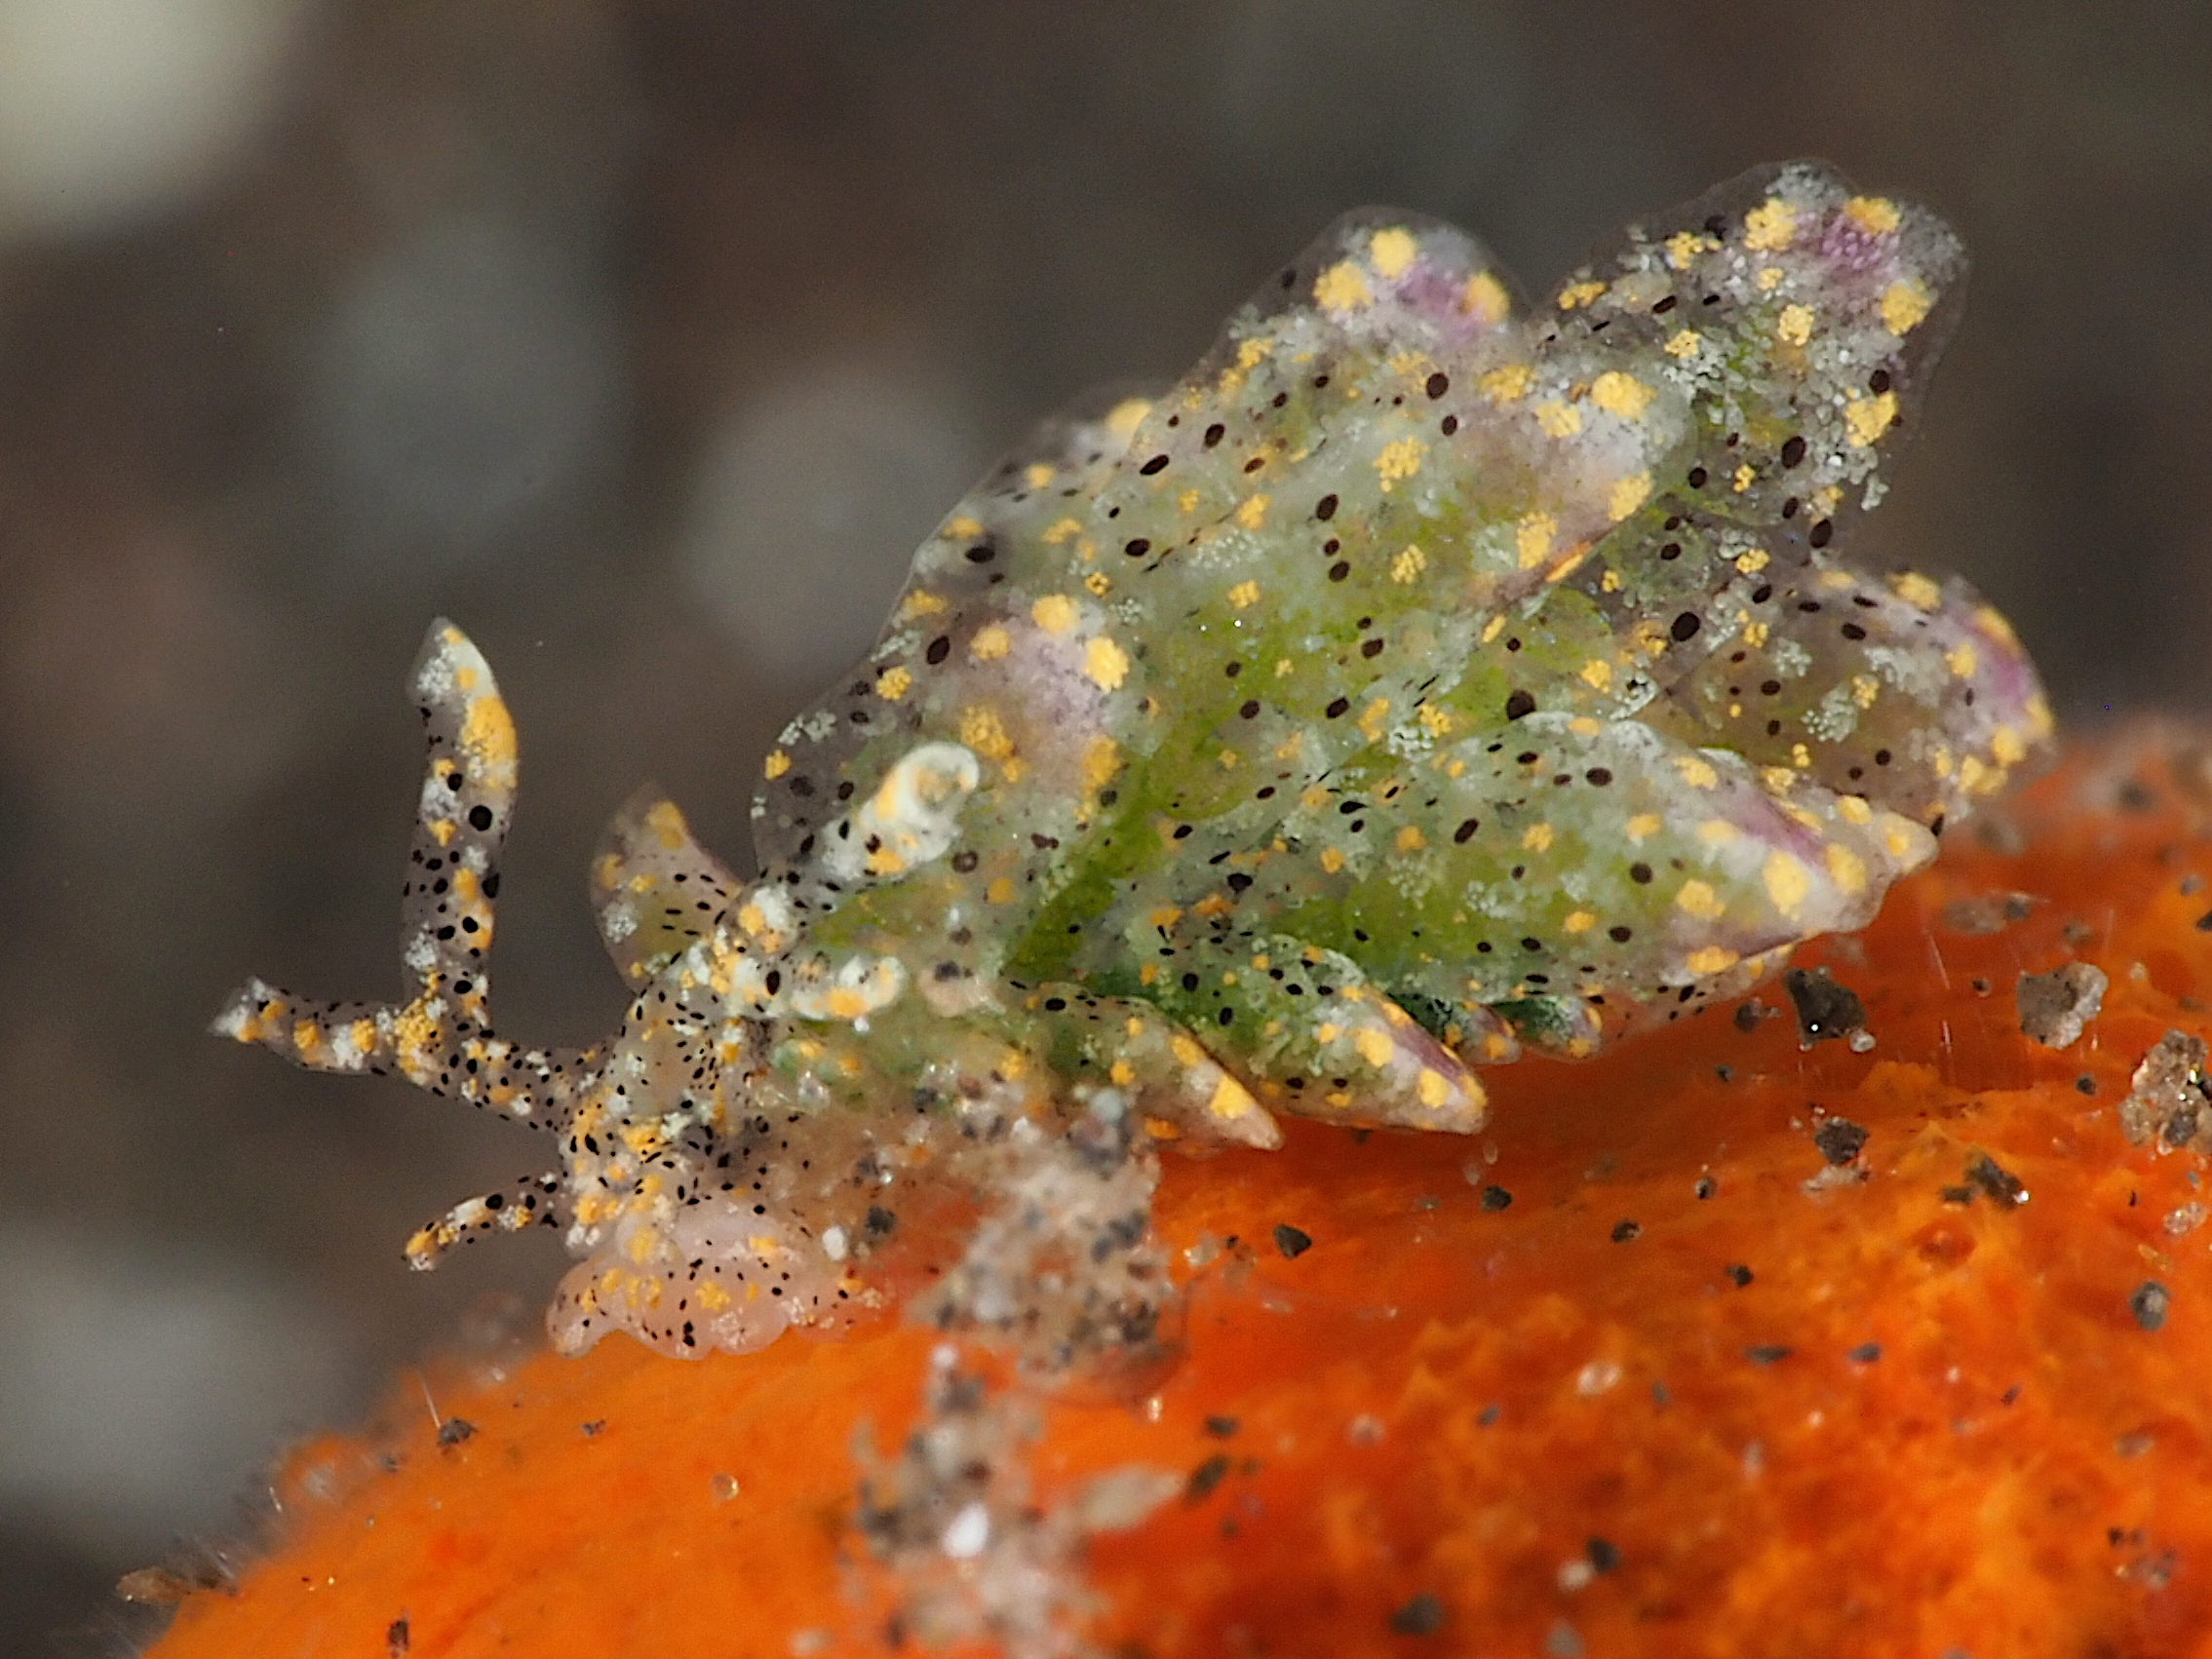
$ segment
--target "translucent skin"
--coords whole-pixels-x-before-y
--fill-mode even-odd
[[[472,1230],[563,1217],[583,1262],[553,1314],[556,1339],[580,1347],[613,1324],[676,1352],[750,1347],[865,1294],[874,1192],[930,1164],[991,1199],[1050,1187],[1033,1235],[1079,1215],[1105,1248],[1063,1324],[1089,1339],[1145,1299],[1141,1182],[1112,1181],[1150,1139],[1273,1144],[1272,1108],[1344,1121],[1465,1132],[1485,1111],[1475,1068],[1534,1046],[1569,1055],[1754,983],[1807,938],[1866,923],[1890,882],[1933,857],[1934,831],[1997,790],[2051,729],[2035,674],[2002,620],[1960,583],[1864,575],[1840,557],[1852,521],[1876,504],[1958,299],[1964,258],[1941,221],[1803,164],[1753,173],[1617,243],[1524,317],[1475,243],[1440,224],[1375,211],[1344,218],[1231,322],[1217,349],[1171,392],[1063,416],[983,482],[918,552],[910,583],[868,661],[784,733],[754,809],[760,879],[742,884],[692,843],[674,806],[640,799],[619,819],[593,872],[603,936],[640,999],[610,1044],[571,1056],[518,1049],[491,1034],[483,971],[513,782],[513,732],[482,657],[447,624],[435,627],[414,679],[433,744],[407,907],[413,999],[402,1006],[310,1005],[251,984],[220,1027],[326,1069],[387,1069],[561,1131],[563,1171],[459,1208],[409,1245],[419,1262]],[[1000,1133],[1016,1123],[1058,1125],[1060,1152],[1015,1157]],[[963,1309],[1029,1303],[1044,1292],[1001,1286]]]

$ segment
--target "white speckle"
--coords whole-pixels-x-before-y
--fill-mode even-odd
[[[1586,1559],[1574,1558],[1562,1563],[1557,1570],[1556,1577],[1559,1589],[1563,1592],[1572,1594],[1587,1586],[1595,1578],[1595,1569]]]
[[[1610,1391],[1621,1380],[1622,1369],[1615,1361],[1598,1360],[1585,1365],[1578,1373],[1576,1379],[1576,1391],[1585,1398],[1594,1398]]]
[[[980,1500],[967,1505],[957,1514],[942,1534],[940,1544],[944,1554],[955,1560],[969,1560],[981,1554],[989,1542],[990,1530],[990,1519],[988,1509]]]
[[[1384,1437],[1384,1425],[1375,1414],[1362,1412],[1353,1418],[1347,1428],[1347,1438],[1352,1444],[1366,1446],[1379,1443]]]
[[[821,1243],[825,1254],[833,1261],[841,1261],[846,1258],[848,1244],[846,1233],[841,1226],[832,1226],[823,1233]]]

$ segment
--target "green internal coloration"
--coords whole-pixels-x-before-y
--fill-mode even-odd
[[[1892,881],[1933,857],[1935,832],[1998,789],[2051,729],[2035,674],[2002,620],[1957,581],[1863,573],[1841,556],[1852,522],[1878,503],[1958,300],[1964,258],[1938,219],[1804,164],[1761,170],[1619,241],[1529,310],[1463,233],[1399,212],[1352,214],[1269,284],[1177,388],[1058,418],[979,485],[924,544],[883,637],[865,662],[782,734],[754,810],[759,878],[741,883],[692,844],[673,806],[641,800],[619,823],[594,873],[603,931],[639,1000],[609,1045],[568,1056],[515,1049],[490,1033],[481,973],[513,780],[490,673],[455,629],[435,630],[415,680],[434,742],[409,898],[408,1004],[316,1006],[251,984],[222,1027],[328,1069],[387,1069],[559,1129],[563,1173],[458,1209],[409,1247],[422,1260],[470,1231],[561,1212],[579,1256],[554,1326],[570,1346],[621,1326],[673,1352],[751,1347],[858,1292],[882,1195],[933,1163],[1003,1197],[1048,1163],[989,1164],[1039,1124],[1061,1123],[1094,1175],[1153,1141],[1274,1143],[1273,1109],[1348,1122],[1464,1131],[1483,1121],[1477,1068],[1533,1046],[1566,1056],[1752,984],[1806,938],[1866,923]],[[1069,1352],[1147,1326],[1146,1273],[1118,1198],[1098,1200],[1096,1269],[1050,1280],[1082,1307],[1042,1323]]]

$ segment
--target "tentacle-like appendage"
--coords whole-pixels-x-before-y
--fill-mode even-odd
[[[495,1035],[490,1025],[488,969],[502,846],[516,798],[518,755],[514,726],[487,663],[459,628],[441,618],[432,624],[408,679],[430,748],[402,900],[402,965],[413,994],[403,1004],[302,1000],[254,979],[235,994],[213,1027],[220,1034],[261,1045],[314,1070],[398,1072],[421,1089],[491,1107],[519,1119],[558,1128],[598,1074],[602,1052],[523,1049]]]
[[[512,1185],[463,1201],[411,1236],[404,1249],[409,1267],[419,1271],[431,1270],[454,1247],[492,1232],[515,1233],[532,1225],[559,1225],[556,1202],[563,1187],[560,1176],[549,1173],[521,1178]]]
[[[649,787],[634,794],[608,825],[591,870],[591,895],[602,938],[618,971],[633,989],[640,988],[695,944],[711,935],[740,890],[736,878],[693,838],[679,809]]]

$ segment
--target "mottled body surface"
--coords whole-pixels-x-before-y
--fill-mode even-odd
[[[469,1232],[557,1218],[581,1260],[552,1316],[556,1341],[576,1348],[618,1327],[674,1353],[751,1347],[885,1293],[869,1267],[916,1192],[950,1182],[983,1211],[964,1261],[922,1301],[943,1327],[1008,1333],[1041,1372],[1157,1347],[1167,1283],[1145,1234],[1154,1142],[1272,1144],[1276,1112],[1464,1132],[1486,1109],[1475,1069],[1534,1046],[1569,1056],[1752,983],[1806,938],[1868,921],[1886,887],[2048,735],[2048,712],[2009,630],[1959,583],[1863,574],[1841,557],[1844,531],[1881,498],[1898,430],[1913,418],[1964,268],[1941,222],[1804,165],[1761,171],[1621,241],[1527,313],[1469,238],[1400,213],[1354,214],[1270,284],[1178,388],[1056,420],[960,504],[927,543],[876,650],[771,753],[754,817],[760,875],[742,882],[694,844],[673,805],[641,798],[619,818],[593,870],[603,937],[637,997],[617,1037],[576,1054],[520,1050],[492,1032],[483,974],[515,768],[512,729],[485,664],[456,629],[435,628],[413,681],[433,741],[407,901],[410,1000],[396,1006],[308,1004],[254,983],[222,1026],[325,1068],[389,1070],[556,1131],[562,1170],[458,1208],[409,1245],[420,1263]]]

